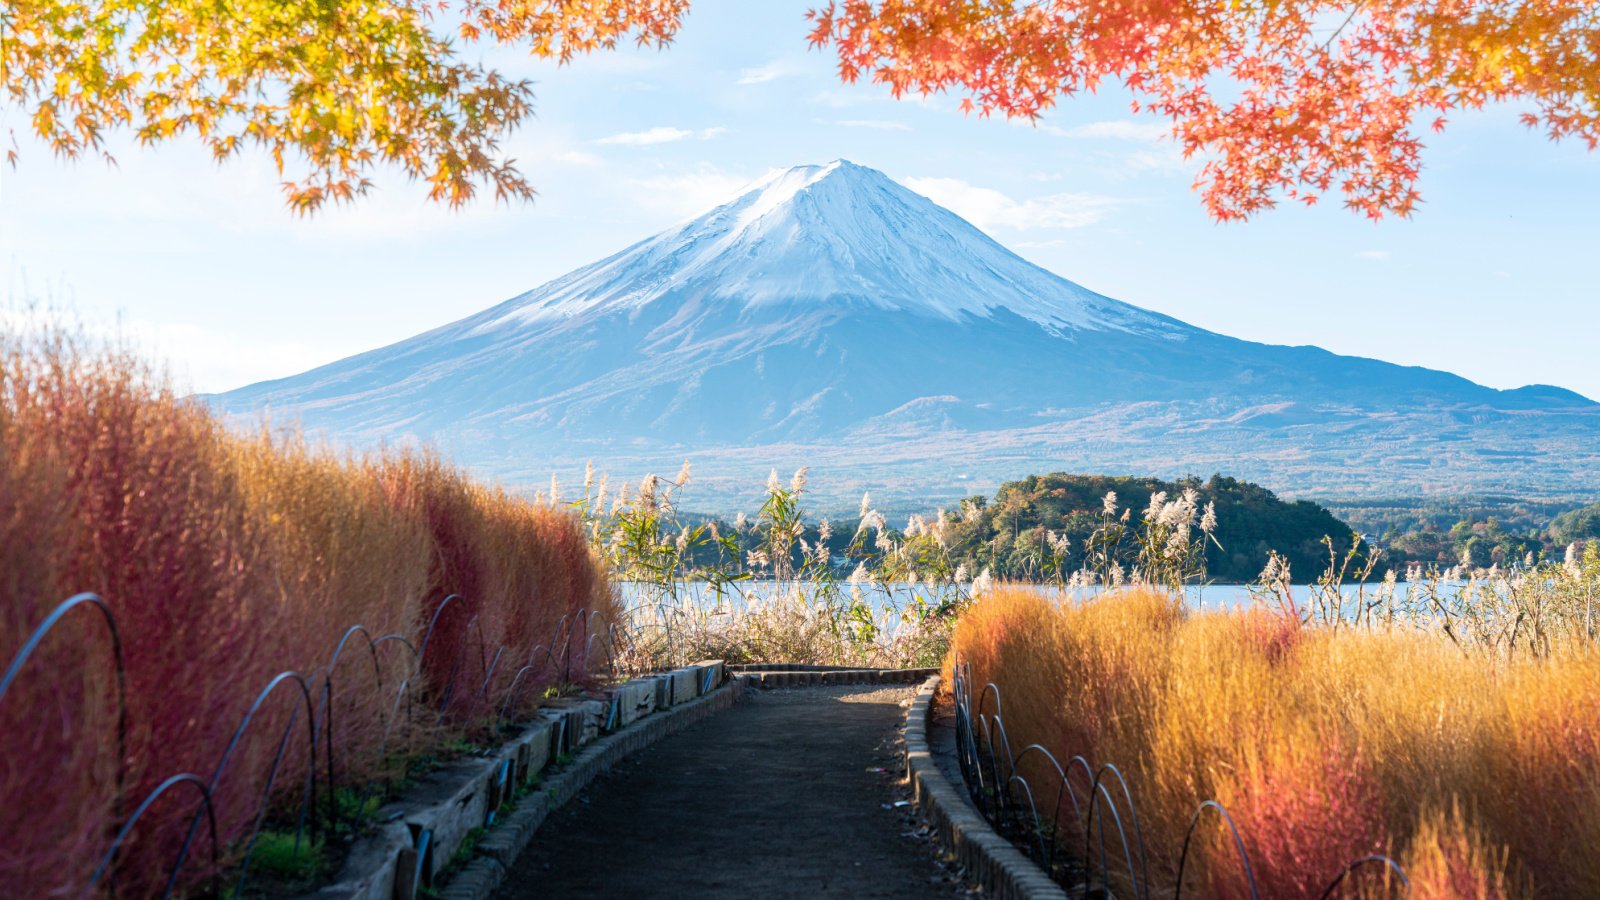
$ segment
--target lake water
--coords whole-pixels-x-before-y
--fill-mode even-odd
[[[947,585],[941,592],[922,584],[891,584],[886,586],[870,583],[860,586],[863,597],[875,611],[900,610],[920,597],[924,603],[936,605],[952,596]],[[1198,610],[1220,610],[1246,608],[1254,604],[1247,585],[1227,584],[1189,585],[1185,593],[1189,605]],[[727,588],[720,602],[738,606],[749,600],[761,600],[797,590],[808,600],[814,600],[815,584],[807,582],[771,582],[749,581]],[[679,583],[676,588],[678,601],[704,606],[718,603],[719,599],[705,582]],[[1076,600],[1087,600],[1104,590],[1097,588],[1062,589],[1054,584],[1026,586],[1052,597],[1062,594]],[[621,586],[624,601],[630,606],[649,601],[650,593],[637,585],[625,583]],[[1292,597],[1297,604],[1306,603],[1313,587],[1304,584],[1291,586]],[[1345,585],[1340,592],[1351,604],[1360,593],[1361,585]],[[1395,598],[1397,602],[1405,600],[1408,584],[1396,585]],[[1381,586],[1380,582],[1364,585],[1369,599]],[[839,585],[845,596],[849,597],[849,586]]]

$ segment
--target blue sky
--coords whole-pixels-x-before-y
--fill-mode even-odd
[[[1600,156],[1526,130],[1508,106],[1454,116],[1445,135],[1429,135],[1421,186],[1426,202],[1412,219],[1372,223],[1341,210],[1337,198],[1311,209],[1285,207],[1244,224],[1212,224],[1190,187],[1195,168],[1160,138],[1160,122],[1129,115],[1126,97],[1114,92],[1067,100],[1037,126],[963,116],[954,97],[895,101],[881,87],[838,83],[830,55],[806,49],[805,0],[699,0],[670,49],[600,54],[561,68],[532,61],[513,49],[488,50],[501,71],[536,80],[537,114],[506,145],[541,193],[533,205],[495,206],[487,200],[460,213],[427,204],[420,186],[381,172],[378,192],[354,207],[299,221],[286,212],[268,159],[248,155],[219,168],[197,147],[177,143],[150,150],[115,143],[118,165],[61,162],[27,139],[15,113],[4,124],[18,129],[22,163],[0,175],[0,239],[8,296],[66,303],[99,328],[119,322],[191,388],[210,392],[283,375],[401,339],[487,307],[700,212],[771,169],[844,158],[881,170],[957,211],[1027,258],[1096,291],[1227,334],[1451,370],[1495,387],[1552,382],[1600,399],[1596,257],[1600,247]]]

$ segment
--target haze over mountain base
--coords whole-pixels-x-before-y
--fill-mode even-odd
[[[691,509],[737,509],[758,498],[768,470],[811,466],[808,492],[825,507],[852,508],[865,489],[883,506],[909,510],[945,505],[1030,473],[1063,472],[1146,475],[1170,478],[1219,472],[1266,485],[1287,498],[1370,498],[1429,495],[1510,494],[1527,498],[1591,500],[1600,481],[1600,454],[1592,421],[1543,422],[1539,441],[1529,441],[1520,418],[1507,415],[1473,425],[1471,438],[1463,437],[1462,418],[1492,418],[1480,412],[1448,411],[1394,415],[1334,413],[1335,424],[1252,428],[1229,422],[1225,410],[1207,411],[1183,404],[1125,404],[1069,421],[1004,431],[929,431],[913,434],[861,435],[826,444],[777,443],[741,448],[678,449],[647,453],[593,446],[590,454],[530,458],[461,449],[459,458],[474,458],[483,470],[509,482],[544,487],[552,472],[559,472],[570,495],[587,459],[611,473],[613,484],[649,472],[670,475],[685,458],[694,464],[694,483],[686,498]]]

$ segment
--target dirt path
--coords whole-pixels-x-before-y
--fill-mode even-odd
[[[905,798],[897,733],[914,688],[858,686],[754,691],[738,705],[628,758],[546,822],[496,895],[501,900],[541,898],[797,898],[838,897],[896,899],[963,896],[962,886],[940,864],[907,808],[892,805]]]

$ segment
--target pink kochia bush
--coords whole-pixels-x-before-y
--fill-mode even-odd
[[[78,609],[50,634],[0,703],[0,881],[18,896],[76,895],[94,871],[121,822],[151,790],[171,775],[188,771],[209,782],[248,706],[277,673],[293,670],[313,678],[313,700],[322,714],[322,676],[347,628],[362,625],[331,672],[336,779],[349,786],[395,773],[379,756],[426,752],[451,733],[484,733],[507,702],[524,709],[560,678],[581,681],[605,667],[604,641],[587,641],[620,614],[612,592],[571,515],[480,484],[428,455],[394,453],[354,459],[308,449],[300,440],[230,434],[201,403],[180,398],[127,353],[85,350],[70,336],[0,337],[0,666],[7,665],[48,612],[69,595],[95,591],[113,608],[127,666],[127,754],[118,759],[116,684],[108,632],[91,609]],[[300,706],[298,724],[275,788],[275,809],[295,809],[306,769],[303,699],[294,684],[275,692],[236,750],[215,796],[224,865],[239,854],[289,716]],[[115,867],[120,894],[140,896],[160,885],[197,807],[198,794],[185,787],[163,796],[139,822]],[[417,650],[444,596],[460,594],[441,615],[418,677],[415,658],[401,640],[381,643],[375,661],[367,639],[397,634]],[[203,827],[184,874],[188,881],[208,875],[211,843]],[[582,618],[563,656],[545,653],[565,623]],[[119,802],[114,791],[120,772],[127,785]]]
[[[1382,824],[1378,819],[1378,788],[1359,755],[1344,748],[1336,737],[1325,743],[1278,749],[1266,758],[1248,760],[1223,787],[1222,803],[1242,830],[1241,837],[1250,860],[1272,861],[1256,867],[1257,887],[1263,897],[1319,897],[1340,866],[1380,851]],[[1212,894],[1220,896],[1246,896],[1249,888],[1241,867],[1212,867]]]
[[[974,688],[994,682],[1003,698],[1004,729],[1013,748],[1039,742],[1063,762],[1080,754],[1094,767],[1113,762],[1127,777],[1145,838],[1153,897],[1173,888],[1186,829],[1202,800],[1219,801],[1235,823],[1262,898],[1318,897],[1349,863],[1377,853],[1392,857],[1410,878],[1410,897],[1600,896],[1600,804],[1600,654],[1576,637],[1541,657],[1465,651],[1429,629],[1305,627],[1274,612],[1192,613],[1162,593],[1133,589],[1081,603],[1045,597],[1033,590],[1001,589],[979,599],[956,626],[951,660],[971,665]],[[1248,884],[1232,833],[1213,809],[1198,820],[1184,876],[1186,896],[1249,897]],[[1340,896],[1391,896],[1400,886],[1381,864],[1367,864],[1342,883]],[[1019,767],[1037,797],[1055,797],[1057,777],[1034,753]],[[1061,852],[1082,857],[1083,826],[1064,805]],[[1119,843],[1110,839],[1112,880],[1125,871]],[[1081,774],[1075,787],[1081,803],[1088,793]]]

